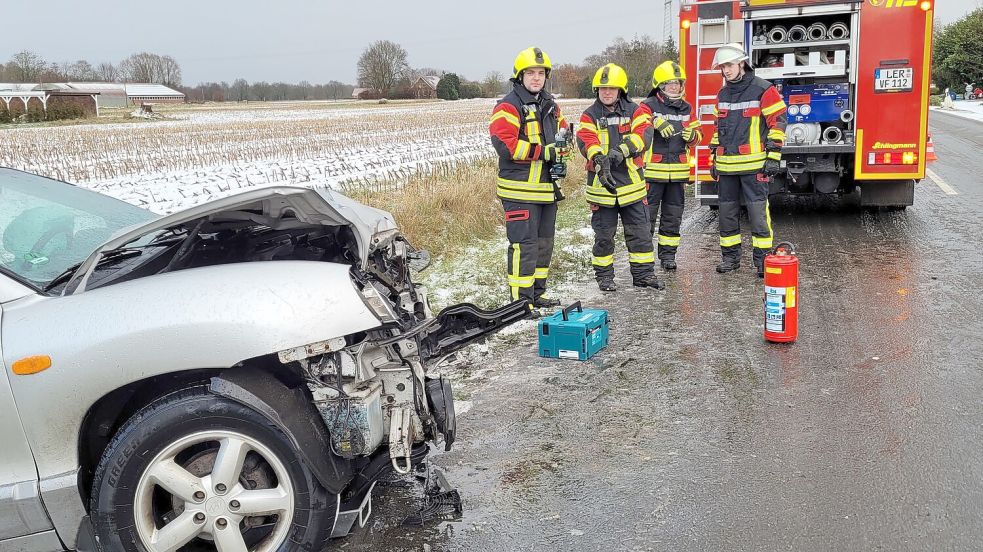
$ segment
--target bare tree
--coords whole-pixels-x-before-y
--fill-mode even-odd
[[[555,66],[551,73],[551,90],[556,93],[560,93],[565,97],[578,97],[579,87],[585,77],[592,77],[593,71],[584,66],[572,64],[560,64]]]
[[[96,71],[88,61],[84,60],[79,60],[74,63],[70,64],[66,67],[64,72],[67,80],[82,81],[91,81],[99,79]]]
[[[591,73],[604,64],[613,62],[625,69],[629,76],[629,94],[635,96],[645,96],[651,88],[651,76],[653,69],[664,59],[663,46],[646,35],[634,37],[630,42],[621,37],[616,38],[614,42],[604,49],[601,54],[590,56],[585,59],[585,64],[590,68]]]
[[[249,100],[249,84],[244,78],[239,78],[234,81],[231,87],[231,98],[237,101]]]
[[[120,64],[120,71],[128,81],[162,84],[175,87],[181,86],[181,72],[180,67],[172,57],[159,55],[146,52],[142,52],[129,57]]]
[[[481,84],[483,94],[487,97],[496,97],[506,92],[506,80],[503,74],[497,71],[492,71],[487,73]]]
[[[252,84],[250,87],[250,99],[264,101],[270,99],[271,89],[271,85],[263,80]]]
[[[13,55],[8,65],[8,69],[16,81],[24,83],[37,81],[41,75],[47,68],[47,63],[40,55],[30,51],[25,50]]]
[[[336,100],[340,98],[350,98],[354,87],[351,85],[342,83],[338,81],[332,80],[325,85],[326,95],[326,99],[332,99]]]
[[[98,65],[95,70],[97,79],[104,82],[115,82],[120,80],[120,71],[116,66],[108,62],[103,62]]]
[[[160,70],[159,81],[153,81],[172,87],[177,87],[181,85],[181,70],[179,64],[170,56],[166,55],[160,58]]]
[[[401,78],[407,74],[409,67],[407,63],[407,52],[399,44],[384,40],[373,43],[363,52],[358,61],[357,66],[358,77],[360,85],[385,93],[389,92]]]

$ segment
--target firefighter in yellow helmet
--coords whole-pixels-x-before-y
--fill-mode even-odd
[[[557,193],[550,169],[554,162],[567,160],[570,151],[555,147],[555,137],[559,130],[568,126],[552,95],[544,89],[552,67],[550,57],[538,47],[530,47],[520,52],[514,61],[511,81],[513,90],[497,103],[492,113],[489,129],[492,143],[499,157],[497,194],[503,204],[507,237],[510,243],[507,255],[508,284],[513,300],[526,299],[532,307],[541,308],[557,306],[559,301],[544,296],[554,244],[557,202],[562,196]]]
[[[634,286],[662,289],[663,285],[654,273],[654,256],[646,200],[646,186],[641,170],[644,155],[652,141],[652,127],[644,116],[633,117],[639,107],[628,98],[628,76],[624,69],[612,63],[600,67],[591,81],[598,99],[582,114],[577,134],[579,150],[587,159],[588,180],[586,197],[592,211],[591,223],[595,234],[592,262],[599,288],[603,291],[616,291],[614,280],[614,239],[620,215],[628,250],[630,270]]]
[[[685,71],[677,62],[666,61],[655,68],[652,77],[652,88],[647,98],[641,102],[634,117],[642,116],[651,121],[655,130],[652,144],[645,157],[644,176],[649,188],[647,195],[652,234],[655,234],[658,219],[658,255],[663,270],[676,270],[675,255],[680,242],[680,228],[684,205],[684,187],[690,176],[689,147],[699,143],[702,138],[699,118],[692,115],[692,107],[684,98]]]

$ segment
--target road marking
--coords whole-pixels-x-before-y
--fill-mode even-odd
[[[930,169],[926,169],[926,173],[928,177],[932,179],[935,183],[942,191],[948,195],[958,195],[958,192],[951,186],[947,183],[938,175]]]

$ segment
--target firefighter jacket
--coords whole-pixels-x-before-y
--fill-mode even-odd
[[[734,83],[728,82],[720,91],[714,113],[716,120],[716,130],[710,142],[711,151],[715,157],[716,168],[720,174],[753,174],[761,171],[766,159],[780,160],[782,147],[785,141],[786,115],[786,105],[780,92],[769,82],[754,75],[750,69],[739,82]]]
[[[561,128],[565,128],[567,124],[552,96],[544,90],[539,93],[537,98],[519,83],[514,83],[513,90],[498,102],[492,113],[489,129],[492,143],[499,156],[499,170],[497,192],[498,198],[527,203],[551,203],[555,201],[554,186],[549,169],[552,162],[545,159],[545,146],[554,142],[557,131]]]
[[[651,146],[645,156],[644,175],[646,179],[663,182],[674,181],[689,181],[690,165],[689,146],[699,144],[702,140],[699,119],[692,116],[692,106],[683,99],[672,100],[666,97],[659,90],[653,90],[651,94],[641,103],[635,113],[635,117],[644,116],[650,121],[664,121],[673,127],[674,135],[667,139],[656,131],[653,137]],[[688,141],[683,138],[684,130],[688,127],[692,133]]]
[[[622,95],[611,111],[598,100],[583,112],[576,135],[579,149],[588,160],[586,166],[588,176],[586,198],[589,203],[602,206],[629,205],[645,198],[647,189],[640,170],[644,163],[643,157],[652,140],[652,127],[644,116],[633,117],[638,109],[638,105]],[[617,188],[617,194],[613,194],[603,187],[599,180],[592,159],[597,154],[607,154],[611,148],[620,148],[626,160],[617,166],[612,166],[612,172]]]

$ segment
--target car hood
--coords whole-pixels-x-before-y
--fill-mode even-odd
[[[300,187],[278,186],[251,190],[205,203],[122,230],[97,250],[86,263],[94,260],[98,253],[118,248],[144,235],[206,216],[226,211],[247,210],[260,210],[265,214],[293,211],[298,219],[307,223],[319,223],[327,225],[345,225],[351,227],[357,242],[359,255],[363,268],[367,263],[369,254],[375,249],[386,246],[398,232],[394,219],[387,212],[364,205],[329,189],[313,189]]]

